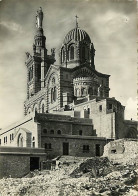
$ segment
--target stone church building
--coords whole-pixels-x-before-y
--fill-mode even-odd
[[[98,156],[102,155],[104,145],[111,140],[123,138],[137,138],[137,121],[124,120],[124,115],[125,107],[113,97],[109,97],[109,81],[110,75],[98,72],[96,68],[94,60],[95,56],[95,50],[94,45],[86,31],[82,30],[78,25],[77,18],[75,27],[67,33],[61,46],[59,55],[60,61],[59,65],[56,64],[55,53],[55,48],[51,49],[51,54],[48,54],[46,44],[46,38],[43,29],[43,13],[41,8],[38,9],[36,17],[36,32],[34,38],[33,51],[32,55],[28,52],[26,53],[27,59],[25,63],[27,70],[27,98],[24,103],[24,113],[25,117],[20,121],[1,131],[0,138],[0,145],[3,146],[22,147],[41,148],[45,148],[46,152],[52,156],[64,155],[85,156]]]

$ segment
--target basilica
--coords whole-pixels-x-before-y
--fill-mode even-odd
[[[54,156],[62,155],[85,156],[102,156],[104,145],[109,141],[122,138],[137,138],[137,121],[125,120],[124,117],[125,107],[113,97],[109,97],[109,81],[110,75],[96,71],[95,58],[95,50],[93,42],[85,30],[81,29],[78,25],[77,16],[75,27],[67,33],[62,44],[61,45],[59,55],[60,63],[56,65],[55,53],[55,49],[51,48],[51,54],[49,54],[46,45],[46,38],[43,29],[43,13],[42,8],[39,8],[36,15],[36,32],[34,38],[33,50],[32,54],[26,53],[27,58],[25,63],[27,71],[27,97],[24,103],[24,114],[25,116],[21,121],[14,124],[2,131],[0,135],[0,145],[5,146],[39,148],[44,148],[47,154]]]

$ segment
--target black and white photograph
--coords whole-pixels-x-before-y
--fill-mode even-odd
[[[138,196],[138,128],[137,105],[137,70],[138,16],[138,6],[136,0],[12,0],[0,0],[0,196]]]

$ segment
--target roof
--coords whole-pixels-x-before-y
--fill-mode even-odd
[[[72,68],[60,67],[60,69],[67,71],[73,72],[77,70],[81,70],[81,68],[86,67],[92,72],[96,74],[97,76],[102,77],[109,78],[110,76],[111,75],[101,73],[91,68],[90,65],[86,64],[82,64],[82,65],[74,67],[75,68]]]
[[[88,33],[78,27],[75,28],[68,32],[64,39],[64,43],[63,41],[64,44],[69,42],[71,40],[80,41],[84,41],[82,40],[89,42],[91,42],[91,40],[88,34],[86,34]]]
[[[35,116],[35,122],[44,122],[49,121],[54,122],[52,121],[57,122],[66,122],[76,124],[80,123],[78,124],[92,125],[92,119],[84,118],[80,118],[72,117],[68,115],[60,114],[62,115],[57,114],[47,113],[36,113]]]

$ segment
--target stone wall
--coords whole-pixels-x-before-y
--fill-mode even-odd
[[[42,147],[45,147],[45,143],[50,144],[51,144],[51,149],[46,149],[47,154],[48,154],[53,157],[58,156],[64,155],[63,150],[63,143],[68,143],[69,147],[68,151],[68,155],[72,156],[89,157],[93,156],[92,157],[96,156],[96,144],[100,144],[100,157],[103,153],[104,146],[106,143],[106,139],[102,138],[91,137],[87,137],[83,136],[84,137],[78,136],[59,136],[55,137],[42,137]],[[83,148],[84,144],[85,146],[89,146],[89,150],[88,151],[83,149],[84,147]]]
[[[116,139],[125,137],[126,133],[126,129],[124,123],[124,106],[122,106],[120,102],[119,102],[113,98],[109,98],[105,99],[101,99],[103,100],[97,99],[89,100],[89,101],[76,105],[72,106],[74,107],[74,112],[77,111],[81,111],[80,116],[80,117],[84,117],[82,111],[87,111],[89,114],[89,118],[93,120],[93,128],[96,129],[96,133],[98,137],[105,137],[109,139],[113,139],[116,138]],[[110,108],[109,106],[111,105],[112,107]]]
[[[5,177],[21,177],[27,174],[28,172],[29,174],[30,168],[30,156],[28,155],[19,155],[11,154],[13,155],[7,154],[1,154],[0,152],[0,178]]]
[[[7,177],[22,177],[28,173],[29,173],[30,169],[30,158],[33,157],[39,157],[39,166],[41,161],[45,161],[46,160],[46,156],[45,151],[44,149],[39,149],[21,148],[15,148],[9,147],[11,148],[5,147],[0,147],[0,178]]]

